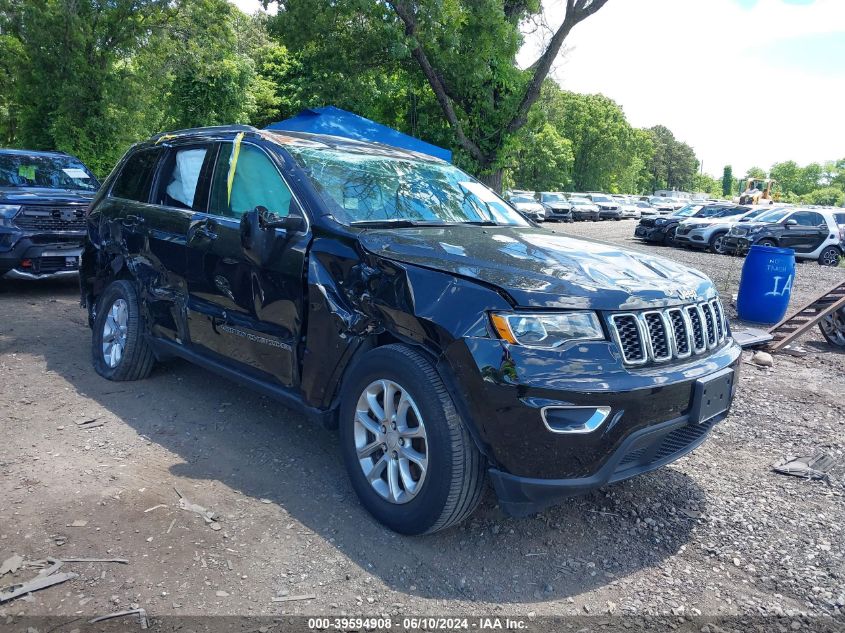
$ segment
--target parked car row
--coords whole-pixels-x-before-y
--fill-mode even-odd
[[[719,254],[743,254],[754,244],[783,247],[793,249],[797,259],[814,260],[825,266],[837,266],[845,253],[845,210],[766,205],[752,206],[723,202],[709,203],[691,203],[667,216],[642,218],[634,232],[635,237],[651,242],[683,247],[706,249]]]
[[[597,192],[580,193],[570,192],[534,192],[517,190],[504,193],[506,199],[523,215],[536,222],[550,221],[561,222],[637,219],[641,217],[667,215],[679,208],[676,200],[656,196],[644,199],[638,196],[614,195]]]

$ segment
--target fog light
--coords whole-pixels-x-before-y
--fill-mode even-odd
[[[541,416],[547,429],[554,433],[569,434],[584,434],[593,432],[601,426],[610,414],[611,408],[607,406],[592,407],[588,406],[548,406],[541,409]]]
[[[31,268],[32,266],[32,261],[29,259],[23,259],[20,264],[21,269],[22,268]]]

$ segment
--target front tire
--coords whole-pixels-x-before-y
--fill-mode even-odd
[[[711,238],[709,243],[709,247],[712,252],[718,254],[725,254],[724,244],[723,246],[724,239],[727,234],[726,232],[716,232]]]
[[[677,227],[672,227],[666,231],[663,242],[667,246],[674,246],[676,242],[675,238],[677,230]]]
[[[109,285],[98,299],[96,314],[93,324],[92,345],[92,359],[94,367],[98,374],[110,381],[129,381],[144,379],[150,374],[155,362],[154,354],[144,337],[146,328],[135,289],[129,281],[119,280]]]
[[[458,523],[471,514],[481,500],[485,478],[484,460],[461,420],[450,396],[433,365],[418,352],[402,345],[388,345],[369,352],[351,368],[343,387],[340,410],[340,438],[342,455],[353,487],[362,504],[380,523],[401,534],[414,535],[436,532]]]

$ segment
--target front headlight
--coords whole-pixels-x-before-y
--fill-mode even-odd
[[[605,338],[598,316],[592,312],[569,312],[563,313],[529,314],[492,314],[491,319],[495,329],[501,338],[511,343],[527,347],[549,349],[558,347],[568,341],[577,340],[604,340]]]
[[[667,224],[668,220],[667,220],[663,218],[659,218],[655,220],[655,225],[661,226]]]
[[[12,220],[16,215],[20,209],[20,205],[14,205],[0,204],[0,226],[12,226]]]

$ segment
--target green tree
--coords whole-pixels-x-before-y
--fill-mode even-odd
[[[666,189],[690,190],[693,186],[699,163],[692,148],[685,143],[678,141],[670,130],[664,126],[660,125],[648,129],[653,141],[654,151],[650,165],[651,181],[650,186],[651,190]]]
[[[60,0],[28,0],[19,3],[5,0],[4,9],[15,17],[6,20],[6,34],[18,40],[19,46],[14,79],[15,143],[36,149],[60,149],[78,155],[100,175],[107,173],[128,144],[135,140],[146,122],[153,96],[145,101],[144,81],[131,61],[133,53],[150,43],[169,19],[173,9],[168,0],[79,0],[75,2]]]
[[[805,204],[829,206],[842,206],[845,201],[845,192],[841,189],[837,187],[819,188],[800,197],[800,201]]]
[[[509,141],[527,122],[530,109],[539,96],[544,80],[571,30],[603,7],[607,0],[567,0],[565,17],[536,61],[525,70],[517,67],[516,56],[524,40],[519,26],[527,20],[543,18],[540,0],[389,0],[385,3],[356,0],[288,0],[280,3],[278,19],[279,29],[295,38],[307,58],[323,62],[330,70],[324,80],[335,78],[340,70],[362,70],[340,74],[354,81],[371,76],[367,69],[378,68],[382,75],[407,78],[415,94],[420,94],[421,78],[440,111],[441,120],[448,126],[452,144],[461,149],[463,161],[478,172],[495,188],[501,188],[504,152]]]
[[[722,182],[705,173],[699,173],[694,176],[693,181],[693,191],[706,193],[712,197],[717,198],[722,196]]]
[[[734,187],[734,181],[732,167],[731,165],[726,165],[723,170],[723,174],[721,183],[722,189],[722,195],[725,197],[729,197],[732,195]]]
[[[556,128],[545,121],[539,130],[526,130],[512,139],[513,146],[508,153],[512,163],[508,168],[510,181],[520,188],[535,191],[555,191],[569,189],[571,182],[571,176],[574,159],[571,140],[561,136]]]
[[[750,178],[761,179],[766,179],[767,175],[766,171],[759,167],[753,166],[747,170],[746,179]]]
[[[170,75],[169,92],[166,101],[168,127],[182,128],[229,123],[247,123],[258,108],[252,91],[257,75],[254,63],[245,50],[240,48],[236,28],[241,12],[226,0],[190,0],[181,4],[164,56],[166,61],[165,68]]]

